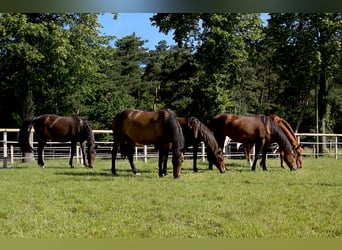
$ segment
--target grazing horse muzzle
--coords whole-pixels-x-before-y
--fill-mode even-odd
[[[94,168],[94,164],[96,153],[96,147],[93,148],[88,150],[90,151],[87,152],[88,167],[90,168]]]
[[[221,162],[219,169],[220,173],[225,173],[226,171],[226,167],[224,163],[225,162]]]
[[[172,158],[173,170],[173,174],[174,178],[179,178],[180,176],[182,164],[184,160],[184,154],[181,152],[179,151],[174,153]]]

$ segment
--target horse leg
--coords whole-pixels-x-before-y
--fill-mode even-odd
[[[159,169],[158,173],[159,177],[162,177],[168,175],[167,170],[167,164],[169,149],[169,144],[165,144],[167,145],[159,145],[159,150],[158,165],[158,169]]]
[[[197,165],[197,160],[198,148],[198,144],[195,142],[193,145],[193,170],[194,172],[198,172]]]
[[[244,144],[245,157],[250,167],[252,166],[251,151],[254,145],[250,144]]]
[[[132,171],[135,175],[139,176],[140,174],[136,168],[136,166],[135,166],[133,157],[134,151],[134,146],[128,145],[129,148],[128,149],[127,155]]]
[[[266,148],[262,150],[262,159],[260,164],[262,167],[263,171],[267,171],[266,164],[266,158],[267,150]]]
[[[85,167],[89,167],[88,166],[86,162],[86,158],[85,145],[86,142],[82,143],[81,141],[80,144],[82,154],[83,164]]]
[[[257,141],[255,144],[255,155],[253,163],[251,170],[254,171],[256,170],[256,167],[257,161],[262,150],[263,146],[264,143],[261,141]]]
[[[72,141],[71,144],[71,153],[69,162],[70,168],[74,168],[73,163],[73,157],[76,151],[76,142]]]
[[[42,140],[40,140],[38,144],[38,150],[37,148],[38,154],[38,165],[43,168],[45,167],[43,159],[43,151],[46,144],[46,142]]]
[[[165,146],[163,145],[159,145],[159,150],[158,165],[158,169],[159,169],[158,173],[159,177],[164,177],[162,176],[167,175],[167,158],[165,162]]]
[[[167,145],[163,150],[163,175],[166,176],[168,175],[167,170],[168,152],[169,154],[169,145]]]
[[[116,173],[115,164],[117,153],[119,144],[115,142],[114,141],[113,147],[111,152],[112,154],[112,164],[111,171],[113,175],[117,175]]]

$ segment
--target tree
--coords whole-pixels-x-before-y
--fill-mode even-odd
[[[287,80],[287,84],[284,94],[287,97],[292,97],[292,100],[286,99],[286,102],[299,105],[298,109],[290,108],[296,114],[300,123],[309,101],[311,102],[311,110],[317,109],[321,130],[323,122],[327,120],[328,116],[328,100],[330,85],[334,83],[335,76],[341,68],[341,43],[342,21],[342,15],[338,13],[300,14],[297,13],[293,14],[285,13],[287,14],[272,14],[269,23],[268,34],[273,43],[275,50],[274,58],[276,63],[281,66],[278,71],[282,79]],[[316,93],[316,98],[311,96]],[[316,120],[313,116],[310,120]],[[316,103],[311,101],[316,99]]]
[[[156,14],[151,19],[153,25],[158,26],[160,31],[166,33],[173,31],[175,40],[179,47],[189,48],[194,55],[194,59],[198,69],[197,76],[198,81],[194,91],[198,101],[194,105],[202,111],[203,119],[208,119],[217,113],[225,111],[231,107],[232,103],[226,90],[230,90],[236,83],[238,78],[238,71],[246,61],[248,57],[248,44],[259,39],[261,32],[262,24],[258,14],[242,14],[234,13],[212,14],[195,13],[193,14]]]
[[[35,115],[43,113],[74,114],[81,106],[81,100],[86,95],[91,94],[91,87],[99,77],[99,62],[95,59],[99,49],[108,43],[108,38],[98,36],[98,30],[97,14],[41,14],[1,14],[0,19],[0,28],[1,36],[0,43],[1,51],[0,55],[1,87],[6,93],[16,98],[10,103],[20,103],[12,116],[19,118],[15,127],[21,124],[22,119],[28,119]]]
[[[145,72],[143,78],[144,81],[150,81],[154,87],[155,93],[155,108],[169,107],[170,108],[176,110],[178,115],[189,115],[191,114],[196,115],[198,111],[193,104],[193,90],[196,84],[196,79],[197,69],[195,63],[194,65],[193,56],[188,48],[180,48],[173,46],[167,46],[166,41],[161,41],[156,47],[156,49],[149,51],[149,55],[146,59],[146,63]]]

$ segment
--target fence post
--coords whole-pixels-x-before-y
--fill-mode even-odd
[[[83,153],[81,149],[81,147],[79,147],[79,154],[80,160],[80,164],[84,164],[83,157]]]
[[[205,146],[204,142],[201,142],[202,150],[201,154],[202,152],[202,162],[205,162]]]
[[[335,140],[335,158],[337,161],[338,157],[338,138],[336,135]]]
[[[135,161],[139,160],[138,159],[138,148],[139,147],[135,146]]]
[[[79,145],[77,145],[76,148],[76,164],[79,164]]]
[[[147,163],[147,145],[144,145],[144,162]]]
[[[7,155],[8,157],[7,152],[7,133],[5,130],[3,133],[3,151],[4,149],[3,156],[3,168],[7,168]]]
[[[14,162],[14,148],[12,144],[10,147],[10,161],[12,165]]]

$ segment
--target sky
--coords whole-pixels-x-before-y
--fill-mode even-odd
[[[172,32],[167,35],[160,33],[158,27],[152,26],[151,21],[148,19],[153,16],[153,13],[119,13],[118,19],[114,20],[112,14],[101,14],[99,17],[99,21],[103,27],[100,31],[106,35],[113,35],[119,39],[125,36],[134,34],[142,39],[140,40],[149,40],[145,43],[145,47],[149,49],[155,49],[155,46],[162,40],[166,40],[168,45],[174,45],[175,43],[172,38]]]
[[[172,38],[173,36],[172,32],[167,35],[160,33],[158,27],[152,25],[149,19],[155,13],[119,13],[118,19],[114,20],[113,15],[108,13],[104,14],[100,14],[99,21],[102,25],[104,27],[100,30],[102,34],[107,35],[112,35],[119,39],[125,36],[134,34],[142,39],[140,40],[149,40],[145,43],[145,47],[152,50],[162,40],[166,40],[168,45],[174,45],[175,43]],[[266,23],[268,16],[266,13],[261,15],[262,20]]]

